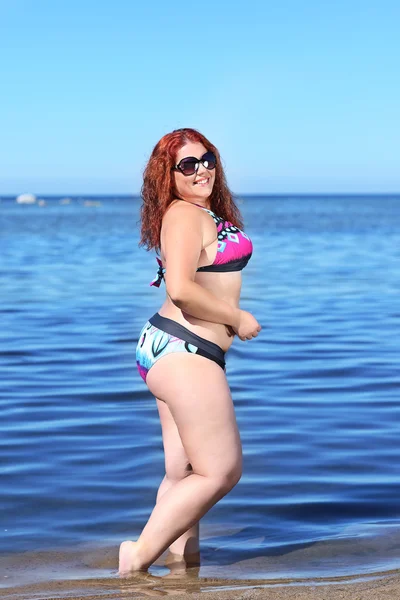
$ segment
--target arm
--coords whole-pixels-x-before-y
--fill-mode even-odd
[[[213,293],[194,282],[200,254],[203,248],[203,232],[204,220],[200,211],[186,203],[182,203],[167,211],[164,217],[161,234],[161,239],[166,262],[166,269],[165,280],[167,292],[174,304],[185,312],[195,317],[212,322],[234,326],[238,326],[240,315],[240,310],[217,298]]]

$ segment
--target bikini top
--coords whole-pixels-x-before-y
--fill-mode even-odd
[[[249,237],[241,230],[230,222],[223,219],[210,210],[200,205],[195,205],[201,208],[211,215],[216,225],[218,239],[217,252],[213,263],[208,265],[197,268],[197,272],[229,272],[242,270],[247,264],[252,254],[253,246]],[[160,259],[156,257],[159,266],[158,271],[156,276],[149,285],[159,287],[166,271]]]

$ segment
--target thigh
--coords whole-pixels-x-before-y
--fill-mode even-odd
[[[151,392],[158,398],[166,403],[176,424],[183,447],[194,472],[206,476],[224,477],[241,471],[242,463],[242,449],[232,400],[225,373],[216,363],[204,357],[193,354],[173,353],[159,359],[149,372],[147,378],[147,384]]]
[[[186,455],[178,429],[167,403],[157,398],[156,398],[162,431],[162,436],[165,458],[165,469],[167,478],[171,481],[177,481],[182,479],[191,473],[191,466]]]

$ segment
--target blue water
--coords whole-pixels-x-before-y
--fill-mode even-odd
[[[201,520],[202,575],[233,579],[304,579],[373,573],[400,568],[400,301],[400,196],[280,197],[243,196],[239,203],[255,252],[243,275],[241,307],[254,313],[263,328],[257,339],[244,343],[236,338],[227,356],[227,372],[243,443],[244,473],[240,483]],[[73,197],[69,204],[59,204],[59,198],[48,198],[44,206],[17,205],[11,198],[0,202],[0,368],[0,554],[9,558],[54,550],[75,553],[89,546],[99,553],[112,551],[124,539],[136,539],[150,514],[164,470],[161,431],[156,405],[135,367],[135,345],[142,325],[162,304],[166,288],[149,287],[157,268],[154,254],[138,248],[139,198],[97,198],[98,206],[85,206],[83,199]],[[162,573],[162,562],[150,569]],[[85,576],[92,574],[93,565],[86,567]]]

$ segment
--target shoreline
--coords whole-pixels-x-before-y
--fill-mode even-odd
[[[318,573],[315,568],[315,560],[322,567],[324,562],[322,548],[303,557],[302,566],[308,565],[308,574],[301,575],[296,568],[296,551],[291,552],[292,560],[286,566],[286,576],[274,567],[272,557],[262,557],[225,564],[221,560],[213,564],[205,559],[200,566],[188,567],[184,562],[171,560],[171,556],[166,550],[147,571],[135,573],[129,576],[118,576],[118,547],[114,544],[99,548],[86,544],[74,549],[50,549],[33,552],[29,551],[16,554],[0,554],[0,600],[133,600],[140,598],[160,596],[179,597],[184,600],[312,600],[400,600],[400,571],[397,558],[397,546],[392,548],[392,568],[387,565],[379,570],[369,569],[367,556],[351,569],[350,562],[343,563],[343,554],[334,552],[329,553],[335,564],[337,576],[320,568]],[[342,569],[337,562],[341,556]]]
[[[0,599],[5,600],[31,600],[35,598],[42,600],[123,600],[159,596],[178,597],[182,600],[336,600],[398,600],[400,596],[400,570],[345,577],[317,579],[291,582],[274,580],[229,580],[193,577],[190,568],[183,574],[176,574],[172,572],[167,576],[159,577],[146,572],[125,578],[111,577],[99,577],[87,579],[60,579],[0,588]],[[4,586],[4,578],[0,581]]]

